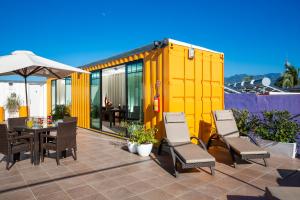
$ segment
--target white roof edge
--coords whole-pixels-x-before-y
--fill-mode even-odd
[[[169,43],[172,43],[183,46],[190,47],[197,49],[211,52],[220,54],[224,54],[225,53],[216,51],[206,48],[195,45],[194,45],[187,43],[172,39],[169,38],[167,39]]]

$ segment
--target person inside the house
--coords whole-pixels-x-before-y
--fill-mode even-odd
[[[107,96],[105,96],[105,100],[104,101],[106,109],[111,108],[113,104],[112,103]]]

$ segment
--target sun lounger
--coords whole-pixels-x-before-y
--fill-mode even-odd
[[[214,175],[215,158],[208,153],[204,144],[199,138],[189,136],[189,132],[187,123],[185,117],[184,113],[174,113],[166,112],[163,113],[165,129],[166,133],[166,138],[162,140],[158,150],[158,154],[160,154],[163,145],[167,145],[170,149],[171,154],[173,161],[175,176],[176,178],[178,175],[177,164],[181,164],[182,169],[189,168],[210,167],[212,175]],[[198,145],[191,143],[191,139],[195,139],[200,143]]]
[[[281,186],[279,187],[266,187],[266,191],[265,195],[266,199],[273,200],[298,200],[300,196],[300,188],[298,187],[289,187]]]
[[[211,136],[208,143],[207,148],[213,145],[214,141],[221,141],[224,147],[228,148],[231,154],[234,163],[234,167],[236,167],[235,155],[239,156],[242,160],[253,159],[258,159],[260,158],[264,160],[265,166],[267,166],[267,162],[266,162],[265,158],[269,158],[270,156],[269,152],[261,148],[257,145],[251,142],[251,138],[244,138],[240,137],[239,133],[233,114],[231,110],[219,110],[213,112],[213,115],[216,127],[217,133]]]

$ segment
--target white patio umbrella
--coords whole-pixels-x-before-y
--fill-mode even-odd
[[[4,56],[0,56],[0,76],[7,75],[18,75],[22,76],[25,80],[26,109],[28,109],[27,85],[27,77],[32,75],[45,77],[48,78],[57,78],[59,79],[68,76],[73,72],[84,73],[90,73],[84,70],[67,65],[48,59],[36,55],[30,51],[14,51],[10,55]],[[28,116],[28,110],[27,111]]]

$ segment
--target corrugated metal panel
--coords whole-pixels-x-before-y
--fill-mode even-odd
[[[195,49],[195,55],[193,59],[188,59],[188,47],[173,44],[169,44],[169,64],[164,66],[164,106],[165,104],[164,110],[171,112],[185,112],[187,119],[191,136],[198,136],[206,142],[213,130],[213,125],[212,110],[223,109],[224,105],[223,100],[224,99],[223,88],[224,84],[223,79],[223,64],[224,66],[223,54],[211,52]]]

